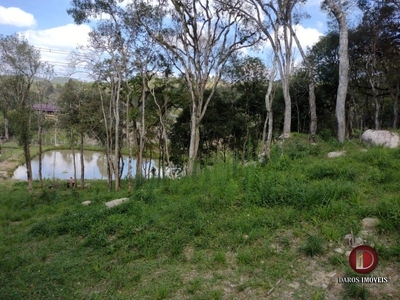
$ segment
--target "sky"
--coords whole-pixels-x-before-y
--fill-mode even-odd
[[[46,61],[55,66],[56,76],[70,76],[68,68],[68,54],[80,45],[86,45],[90,28],[90,24],[76,25],[72,17],[67,14],[67,9],[71,7],[71,0],[0,0],[0,34],[5,35],[10,35],[16,33],[23,34],[30,44],[41,51],[42,60]],[[302,11],[308,13],[311,17],[301,22],[297,29],[297,34],[303,47],[311,46],[318,41],[319,37],[327,32],[327,18],[326,14],[320,10],[320,0],[308,0]],[[71,77],[78,78],[83,75],[76,74]],[[125,4],[132,0],[124,0]]]

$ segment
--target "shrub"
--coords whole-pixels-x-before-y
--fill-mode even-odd
[[[324,253],[324,240],[320,237],[316,235],[310,235],[305,243],[300,249],[301,252],[308,256],[314,257],[312,256],[320,255]]]

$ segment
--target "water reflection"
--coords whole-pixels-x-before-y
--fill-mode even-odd
[[[56,150],[45,152],[42,156],[42,174],[43,178],[68,179],[74,174],[73,165],[73,156],[71,150]],[[93,151],[85,151],[83,156],[85,164],[85,179],[107,179],[107,163],[105,154]],[[13,178],[24,180],[27,178],[25,165],[21,165],[14,172]],[[32,160],[32,164],[33,180],[38,179],[39,158],[37,157]],[[156,171],[155,174],[158,174],[158,164],[153,160],[146,160],[142,169],[150,170],[154,167]],[[77,177],[81,177],[80,170],[80,153],[76,151],[75,156]],[[128,161],[128,156],[124,156],[124,169],[122,174],[122,178],[127,177]],[[132,162],[132,176],[136,176],[136,161],[133,157]]]

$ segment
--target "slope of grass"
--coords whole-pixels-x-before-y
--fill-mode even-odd
[[[400,214],[399,182],[400,150],[373,148],[364,153],[357,144],[349,143],[341,147],[348,151],[347,156],[329,160],[325,158],[327,151],[334,150],[332,145],[321,143],[314,149],[300,135],[285,143],[283,151],[277,148],[270,162],[263,165],[242,166],[238,163],[216,163],[195,176],[178,180],[153,180],[137,183],[133,193],[128,195],[125,184],[120,192],[107,192],[106,182],[94,181],[90,190],[73,190],[61,188],[28,193],[24,181],[8,186],[0,185],[0,293],[2,299],[255,299],[281,299],[290,282],[304,280],[311,276],[308,266],[311,259],[328,272],[347,273],[349,268],[344,255],[332,254],[332,249],[343,245],[343,236],[353,230],[356,234],[361,230],[360,221],[365,217],[376,217],[380,219],[378,240],[391,241],[385,245],[377,243],[377,250],[381,260],[379,268],[390,265],[398,269],[400,265],[400,246],[398,237]],[[335,291],[304,283],[293,293],[293,299],[322,299]],[[121,197],[130,197],[130,202],[108,210],[103,202]],[[355,297],[360,294],[346,289],[341,295],[345,297]],[[92,206],[82,206],[81,201],[92,200]],[[366,290],[365,296],[377,297]]]

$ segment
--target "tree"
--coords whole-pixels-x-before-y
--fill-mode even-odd
[[[53,66],[47,63],[43,63],[41,67],[41,71],[39,75],[40,75],[41,79],[36,82],[36,86],[39,92],[39,104],[40,110],[37,117],[38,121],[38,137],[39,151],[38,155],[39,159],[39,165],[38,172],[40,184],[40,188],[43,188],[42,171],[42,155],[43,151],[42,146],[43,128],[45,125],[45,119],[43,115],[42,107],[43,105],[43,101],[48,93],[48,91],[52,89],[52,85],[50,80],[54,75],[54,71]]]
[[[348,31],[347,20],[345,10],[343,6],[342,0],[325,0],[324,5],[326,5],[327,9],[333,14],[337,21],[339,26],[339,82],[337,90],[336,111],[337,124],[338,128],[337,137],[339,142],[343,143],[345,139],[346,133],[346,119],[345,108],[349,78],[349,65],[348,42]]]
[[[71,78],[64,86],[61,93],[59,101],[61,110],[59,123],[60,122],[61,126],[69,135],[70,146],[73,154],[74,170],[74,178],[76,183],[75,145],[78,141],[80,154],[80,186],[84,187],[85,169],[83,148],[84,144],[84,138],[86,134],[98,133],[98,128],[101,127],[101,118],[98,106],[98,96],[96,88],[91,84],[79,82]]]
[[[244,17],[231,12],[208,0],[202,1],[184,1],[172,0],[170,1],[159,1],[153,6],[141,1],[133,1],[132,11],[150,36],[158,43],[167,50],[174,59],[176,68],[185,76],[191,99],[191,113],[189,153],[187,171],[189,175],[193,173],[198,153],[200,138],[200,125],[220,79],[225,65],[230,56],[239,49],[253,45],[258,41],[258,35],[256,31],[247,31]],[[206,85],[210,86],[210,94],[205,98]]]
[[[27,172],[28,186],[30,191],[33,189],[30,145],[32,136],[31,129],[31,105],[29,97],[30,92],[34,79],[34,77],[37,73],[41,64],[40,61],[40,52],[28,43],[26,39],[15,34],[16,35],[6,36],[0,35],[0,55],[1,75],[6,75],[10,79],[7,86],[1,87],[8,90],[8,95],[15,104],[16,109],[15,111],[18,116],[17,122],[17,133],[19,142],[23,147]]]

